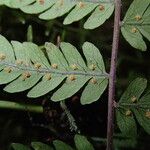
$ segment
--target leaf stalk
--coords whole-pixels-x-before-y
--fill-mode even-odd
[[[6,101],[0,100],[0,108],[7,109],[18,110],[23,111],[27,111],[37,113],[43,113],[43,107],[42,106],[32,105],[27,104],[23,104],[16,102]]]
[[[115,0],[115,12],[114,23],[113,40],[112,46],[111,63],[110,69],[109,84],[108,101],[108,112],[107,129],[107,145],[106,150],[112,150],[113,148],[113,143],[114,125],[114,109],[115,91],[116,75],[117,59],[119,43],[120,25],[121,7],[121,0]]]

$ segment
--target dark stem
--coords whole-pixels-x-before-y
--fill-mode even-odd
[[[109,86],[108,103],[108,112],[107,129],[107,146],[106,150],[112,150],[113,148],[113,144],[114,124],[114,108],[115,92],[116,73],[117,56],[118,52],[119,41],[120,27],[120,23],[121,7],[121,0],[115,0],[115,12],[114,23],[113,40],[112,49],[111,60],[110,75],[109,82]]]

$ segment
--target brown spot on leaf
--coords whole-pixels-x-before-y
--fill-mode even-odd
[[[104,5],[99,5],[99,9],[100,11],[104,11],[105,9]]]
[[[58,68],[58,64],[55,63],[51,65],[53,69],[57,69]]]
[[[89,81],[93,84],[97,84],[97,80],[94,78],[93,78]]]
[[[80,7],[78,8],[83,8],[85,5],[85,3],[81,2],[79,2],[78,6]]]
[[[12,68],[10,67],[5,67],[4,70],[6,73],[11,73],[12,72]]]
[[[148,109],[145,114],[146,117],[150,119],[150,110]]]
[[[76,80],[76,76],[74,75],[69,75],[68,78],[71,82],[72,81]]]
[[[136,21],[138,21],[142,19],[143,18],[139,15],[136,15],[135,17]]]
[[[45,1],[46,0],[39,0],[39,4],[42,5],[44,5]]]
[[[36,69],[40,69],[41,68],[41,64],[39,63],[35,63],[34,66]]]
[[[89,67],[90,70],[95,70],[96,69],[96,65],[95,64],[91,64]]]
[[[6,55],[2,53],[0,53],[0,61],[5,59],[6,57]]]
[[[78,68],[76,64],[72,64],[70,67],[74,70],[77,70]]]
[[[132,115],[132,111],[131,110],[127,110],[125,113],[126,116],[131,116]]]
[[[52,74],[49,73],[45,74],[44,78],[47,80],[50,80],[51,79],[51,75]]]
[[[134,33],[138,32],[137,28],[133,27],[131,30],[132,33]]]
[[[136,101],[137,103],[137,98],[134,96],[131,97],[131,102],[135,103]]]
[[[23,73],[22,74],[22,79],[23,81],[27,79],[28,78],[30,78],[31,74],[30,72],[25,72]]]

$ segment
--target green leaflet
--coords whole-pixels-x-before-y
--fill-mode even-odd
[[[150,26],[141,26],[136,28],[138,28],[138,29],[143,35],[144,36],[150,41],[150,31],[149,33],[150,29]],[[143,47],[144,47],[144,46],[143,45]]]
[[[4,5],[4,1],[2,0],[0,0],[0,5]]]
[[[148,39],[150,41],[150,22],[150,0],[140,1],[142,0],[134,0],[132,4],[130,6],[128,10],[122,23],[123,23],[122,27],[121,28],[122,33],[124,37],[130,44],[132,46],[137,49],[144,51],[147,49],[146,45],[142,37],[142,35]]]
[[[15,61],[13,49],[11,45],[7,40],[6,38],[0,35],[0,54],[5,56],[5,60],[9,62],[14,61]]]
[[[15,64],[15,57],[14,52],[16,48],[14,48],[14,51],[10,43],[2,36],[0,36],[0,50],[1,48],[0,54],[4,54],[6,58],[5,57],[5,61],[7,61],[7,63],[10,63],[14,62]],[[5,67],[5,65],[3,65],[1,66],[2,70],[3,68],[5,69],[0,72],[0,84],[6,84],[12,81],[18,77],[21,73],[21,71],[17,70],[13,70],[13,69],[9,67]],[[19,58],[19,57],[16,52],[16,57]],[[22,47],[20,47],[20,52],[22,49]],[[19,54],[22,55],[22,53]]]
[[[114,2],[113,0],[107,1],[109,0],[100,0],[99,2],[95,2],[87,0],[81,0],[83,1],[75,0],[44,0],[44,2],[37,1],[33,0],[21,0],[23,1],[17,0],[0,0],[0,5],[4,5],[8,6],[12,8],[18,8],[24,12],[26,13],[33,14],[38,14],[40,19],[47,20],[55,19],[56,18],[62,16],[67,13],[69,13],[68,14],[64,20],[63,24],[70,24],[76,21],[80,20],[84,17],[92,13],[92,14],[86,22],[85,21],[84,28],[87,29],[93,29],[98,27],[104,23],[112,14],[114,10]],[[93,13],[91,12],[94,11]]]
[[[67,81],[55,92],[51,98],[51,100],[56,101],[60,101],[70,97],[80,90],[90,78],[91,77],[81,76],[79,75],[74,77],[77,78],[73,80],[75,81],[71,81],[71,77],[67,79]],[[74,78],[73,76],[72,78]]]
[[[145,11],[149,5],[150,3],[150,1],[148,0],[143,1],[145,2],[138,0],[134,0],[132,4],[130,6],[125,16],[124,21],[126,21],[127,22],[132,20],[133,21],[135,20],[134,16],[135,18],[135,14],[141,15],[142,16],[145,12]]]
[[[83,91],[81,97],[81,103],[84,104],[89,104],[95,101],[100,98],[101,94],[103,93],[107,86],[108,82],[108,80],[104,78],[100,78],[96,77],[92,79],[91,80],[87,85]],[[86,58],[88,67],[89,67],[89,70],[93,72],[99,71],[103,73],[105,73],[105,68],[103,60],[101,54],[100,54],[98,49],[92,44],[88,42],[85,42],[83,46],[83,52]],[[92,83],[95,82],[95,84]]]
[[[143,51],[146,51],[147,48],[142,36],[138,30],[136,31],[136,28],[133,27],[135,26],[126,25],[125,26],[121,28],[122,35],[123,35],[125,39],[129,42],[130,45],[137,49],[139,49]],[[132,31],[133,29],[134,31],[134,28],[136,32]]]
[[[14,150],[30,150],[30,148],[22,144],[16,143],[14,143],[11,145]]]
[[[14,50],[16,58],[16,60],[22,61],[27,64],[30,65],[31,65],[31,60],[34,63],[38,63],[36,62],[43,64],[43,66],[51,66],[48,63],[48,62],[39,48],[34,44],[26,42],[22,44],[18,42],[12,41],[12,43]],[[5,91],[12,93],[16,92],[20,92],[28,89],[34,86],[39,80],[42,76],[39,74],[33,72],[29,72],[30,75],[31,73],[31,77],[24,80],[24,76],[26,75],[21,76],[17,79],[16,78],[23,72],[20,72],[20,70],[16,72],[16,70],[14,73],[13,69],[11,74],[11,72],[3,75],[3,76],[5,75],[6,80],[5,81],[5,83],[7,83],[15,79],[16,79],[16,80],[11,83],[4,88]],[[7,74],[9,74],[8,77],[11,79],[7,78]],[[1,74],[2,72],[0,72],[0,76]],[[2,80],[3,81],[4,83],[4,80]]]
[[[81,76],[75,76],[76,80],[72,81],[67,80],[65,84],[59,89],[54,94],[52,97],[52,100],[57,101],[63,100],[70,97],[77,92],[80,88],[84,86],[85,84],[91,77]],[[107,80],[100,78],[95,78],[96,83],[95,84],[91,82],[88,83],[83,92],[81,98],[81,103],[84,104],[88,104],[93,102],[97,100],[101,95],[107,86],[108,83]],[[96,65],[93,67],[98,67],[94,70],[97,70],[103,73],[105,72],[104,65],[101,54],[100,54],[98,49],[93,45],[87,42],[86,42],[83,47],[83,51],[85,56],[87,59],[87,65],[89,66],[88,70],[90,70],[90,65]],[[74,64],[78,66],[76,67],[80,70],[85,70],[86,68],[86,66],[81,56],[78,52],[75,47],[68,43],[61,43],[61,47],[62,51],[70,66]]]
[[[48,145],[41,142],[32,142],[31,145],[34,150],[55,150],[53,148]]]
[[[31,62],[29,56],[30,56],[27,51],[27,50],[23,45],[23,44],[17,41],[11,41],[12,46],[15,53],[16,61],[19,61],[21,64],[22,60],[25,64],[27,64],[31,65]]]
[[[81,6],[81,3],[78,3],[76,6],[69,14],[65,19],[63,23],[66,24],[71,24],[73,22],[77,21],[81,19],[91,12],[97,5],[98,7],[98,4],[95,4],[86,2],[82,4],[84,6]]]
[[[114,4],[110,4],[112,3],[108,4],[105,4],[101,5],[102,8],[101,9],[100,11],[100,5],[99,8],[98,6],[88,19],[85,23],[84,26],[85,29],[92,29],[97,28],[97,27],[102,25],[112,14],[114,10]]]
[[[126,90],[123,94],[119,102],[119,104],[124,103],[131,103],[129,104],[133,103],[132,100],[132,99],[136,98],[136,100],[140,100],[139,99],[141,95],[144,91],[147,85],[147,80],[142,78],[137,78],[133,81],[132,81]]]
[[[50,74],[52,75],[48,74],[44,77],[43,78],[41,82],[40,82],[34,87],[30,90],[27,96],[30,97],[34,98],[37,97],[42,96],[46,94],[56,88],[66,77],[67,76],[60,75]],[[58,69],[62,70],[66,70],[68,68],[68,64],[66,60],[61,52],[58,47],[51,43],[46,43],[45,46],[47,55],[48,55],[49,60],[51,64],[56,64],[58,65]],[[46,79],[46,77],[47,79],[49,75],[50,80]]]
[[[141,104],[145,104],[146,106],[150,106],[150,91],[147,91],[149,92],[145,92],[147,93],[139,99],[138,103]]]
[[[131,82],[129,86],[122,96],[118,104],[117,113],[116,111],[117,119],[117,123],[121,131],[125,134],[131,133],[129,135],[132,133],[132,135],[135,135],[136,131],[135,116],[139,123],[144,129],[146,132],[150,134],[150,101],[149,103],[150,97],[150,91],[149,91],[141,97],[141,96],[146,88],[147,84],[147,80],[142,78],[136,78],[135,80]]]
[[[144,106],[140,108],[142,109],[135,109],[133,110],[139,123],[144,129],[146,132],[150,134],[150,91],[148,91],[145,95],[141,97],[138,103],[139,105]]]
[[[53,94],[51,99],[54,101],[60,101],[70,97],[80,90],[83,87],[85,87],[81,100],[81,104],[88,104],[93,102],[99,99],[101,95],[104,91],[108,83],[108,75],[105,71],[105,67],[103,62],[102,57],[99,51],[92,43],[86,42],[83,47],[84,54],[87,61],[87,65],[84,60],[76,48],[72,45],[64,42],[60,43],[60,48],[59,48],[51,43],[46,43],[45,46],[44,52],[35,44],[30,42],[26,42],[22,43],[16,41],[12,41],[11,44],[2,36],[0,36],[1,49],[0,50],[0,84],[7,84],[4,90],[11,93],[19,92],[29,90],[27,96],[33,98],[42,96],[48,93],[57,88]],[[10,54],[10,60],[8,58]],[[4,43],[3,47],[1,45]]]
[[[32,74],[32,72],[29,73],[31,73],[31,77],[27,78],[28,79],[23,79],[23,77],[21,76],[17,79],[8,85],[4,88],[5,91],[10,93],[21,92],[26,90],[32,87],[39,81],[42,76],[39,74]]]
[[[2,3],[9,7],[16,8],[22,7],[28,5],[29,5],[35,1],[36,0],[20,0],[22,1],[18,0],[14,0],[12,1],[10,0],[5,0],[7,1]],[[1,1],[2,1],[3,0],[1,0]]]
[[[60,84],[61,84],[61,82],[67,77],[63,76],[57,76],[53,74],[52,74],[51,78],[53,79],[49,80],[46,80],[43,76],[43,80],[40,82],[34,87],[30,90],[27,96],[33,98],[39,97],[44,95],[48,93],[54,89]]]
[[[138,143],[136,138],[134,137],[130,138],[132,137],[127,137],[126,139],[123,135],[123,138],[121,133],[121,137],[116,138],[113,140],[114,146],[114,147],[120,149],[125,148],[132,149],[130,148],[135,149],[137,145],[137,143]]]
[[[66,70],[68,68],[68,64],[62,53],[58,47],[51,43],[47,43],[45,44],[46,52],[48,55],[49,60],[51,63],[52,64],[57,64],[58,65],[57,68],[61,70]]]
[[[52,143],[55,148],[54,149],[50,146],[41,142],[32,142],[31,145],[32,149],[35,150],[55,150],[53,149],[58,150],[77,150],[75,149],[80,150],[94,150],[94,148],[90,142],[89,142],[85,136],[79,135],[76,134],[74,138],[74,140],[76,148],[72,148],[71,146],[67,144],[62,141],[58,140],[54,140],[53,143]],[[14,143],[11,145],[14,150],[31,150],[30,148],[22,144],[16,143]]]
[[[133,116],[134,115],[128,115],[126,114],[128,110],[126,109],[127,110],[123,109],[120,108],[116,110],[116,117],[118,126],[122,133],[124,135],[128,137],[129,136],[133,136],[134,138],[137,134],[137,128],[135,120]]]
[[[136,116],[136,118],[139,123],[149,135],[150,133],[150,113],[149,109],[135,109],[133,110]]]
[[[102,56],[99,51],[97,47],[96,47],[92,44],[89,42],[85,42],[82,47],[83,48],[83,52],[86,58],[87,63],[89,70],[96,71],[100,71],[104,73],[105,72],[105,68],[104,63],[102,57]],[[91,65],[93,65],[93,69],[92,67]]]
[[[78,70],[83,70],[87,68],[85,63],[77,49],[69,43],[66,43],[62,42],[60,46],[65,57],[71,69],[72,65],[76,65]]]
[[[47,59],[44,54],[37,45],[30,42],[24,42],[23,45],[27,52],[28,58],[32,63],[36,64],[37,63],[41,64],[41,67],[50,67],[50,65]]]
[[[108,80],[106,79],[97,78],[93,79],[94,81],[95,79],[97,83],[93,84],[92,81],[92,78],[91,80],[87,85],[83,91],[81,97],[81,104],[89,104],[98,100],[106,88],[108,84]]]
[[[75,143],[77,150],[94,150],[94,148],[90,142],[89,142],[85,136],[79,135],[76,134],[74,138]]]
[[[32,14],[36,14],[44,11],[51,7],[55,2],[57,0],[45,0],[43,4],[40,3],[40,1],[34,1],[36,2],[31,5],[27,5],[23,7],[21,7],[21,10],[26,13]]]
[[[65,14],[69,11],[71,10],[69,9],[72,9],[75,5],[76,4],[72,1],[66,0],[65,1],[57,0],[53,6],[50,8],[52,9],[50,9],[45,12],[41,14],[40,14],[39,18],[41,19],[48,20],[56,18],[61,16]]]
[[[9,83],[10,82],[17,78],[19,76],[21,76],[19,75],[23,72],[17,70],[13,71],[10,73],[7,72],[3,70],[3,71],[0,72],[0,85]],[[9,68],[8,67],[8,69],[9,69]]]
[[[56,150],[73,150],[73,148],[67,144],[59,140],[55,140],[53,143],[53,145],[54,145]]]

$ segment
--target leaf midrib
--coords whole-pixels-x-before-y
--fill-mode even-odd
[[[50,68],[46,68],[36,69],[31,66],[32,67],[20,66],[16,65],[16,64],[5,62],[0,62],[0,65],[5,65],[7,67],[12,67],[20,70],[29,71],[40,73],[44,74],[46,73],[50,73],[64,75],[73,75],[71,74],[78,75],[89,76],[103,78],[108,78],[109,76],[109,74],[105,72],[104,73],[96,71],[97,72],[91,71],[85,71],[87,72],[83,71],[66,71],[55,69]]]

